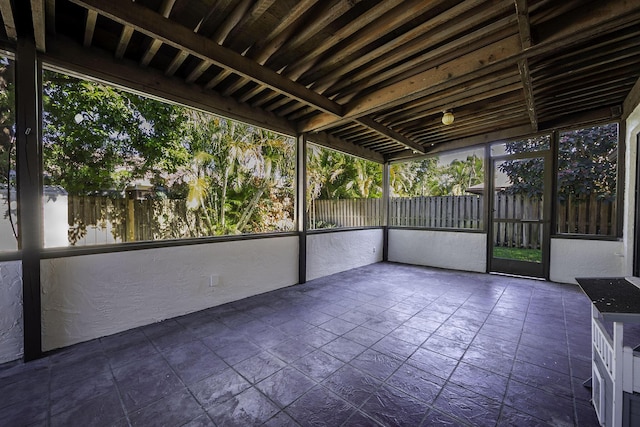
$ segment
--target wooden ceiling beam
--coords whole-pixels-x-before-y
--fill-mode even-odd
[[[250,7],[252,0],[241,0],[229,15],[217,29],[211,39],[215,43],[219,45],[223,45],[228,36],[231,32],[243,19]],[[189,74],[186,79],[189,84],[197,80],[214,62],[205,59],[200,62]]]
[[[508,38],[508,44],[517,43],[515,55],[512,46],[506,49],[498,49],[497,57],[491,54],[485,58],[487,48],[493,48],[506,42],[495,43],[478,51],[483,53],[470,54],[451,61],[438,69],[428,70],[404,81],[387,86],[363,97],[355,99],[345,106],[345,115],[338,121],[332,116],[320,113],[300,124],[300,130],[306,132],[322,129],[329,129],[346,118],[358,117],[410,101],[418,96],[446,89],[480,75],[486,75],[510,64],[516,65],[518,60],[538,56],[549,55],[559,51],[563,51],[593,38],[635,23],[640,19],[640,6],[634,2],[620,1],[613,7],[597,8],[585,17],[569,26],[570,32],[561,39],[556,37],[534,45],[522,52],[518,35],[515,40]],[[444,70],[450,70],[449,75],[441,75],[430,82],[422,79],[429,75],[434,77]],[[478,65],[482,63],[475,71],[465,73],[464,66]],[[603,24],[593,17],[605,12],[607,17]],[[586,23],[591,23],[591,26],[582,27]],[[424,86],[428,83],[432,84],[431,88]],[[563,35],[567,30],[563,26]],[[423,85],[415,84],[423,81]],[[456,66],[461,64],[462,68]]]
[[[4,24],[5,32],[8,38],[13,41],[17,41],[17,34],[12,5],[10,0],[0,0],[0,12]]]
[[[427,154],[434,154],[443,152],[467,147],[477,145],[507,140],[531,134],[530,126],[528,125],[518,126],[493,132],[484,133],[477,135],[461,138],[455,140],[447,143],[439,143],[430,148],[427,148]]]
[[[32,23],[33,23],[34,38],[37,50],[41,52],[46,52],[46,43],[45,45],[46,37],[45,33],[46,31],[46,25],[45,0],[31,0]]]
[[[48,51],[42,57],[50,65],[82,75],[86,75],[144,94],[206,111],[229,118],[290,135],[296,135],[296,130],[292,123],[260,109],[253,108],[246,104],[239,103],[232,99],[223,97],[214,92],[201,89],[194,85],[190,85],[181,80],[165,76],[160,72],[153,69],[139,67],[137,63],[125,59],[117,60],[112,56],[97,50],[89,50],[82,48],[70,40],[59,36],[49,42]]]
[[[538,131],[538,123],[535,100],[534,96],[528,59],[523,57],[517,62],[522,84],[525,102],[528,115],[530,120],[533,134]],[[515,0],[515,8],[522,49],[524,51],[532,46],[531,27],[529,17],[528,4],[527,0]]]
[[[322,93],[327,96],[339,94],[338,102],[343,102],[352,94],[357,94],[379,83],[391,84],[405,79],[413,75],[444,63],[462,55],[473,52],[482,47],[514,34],[511,27],[516,18],[512,16],[508,16],[491,24],[484,26],[473,32],[453,40],[434,49],[429,49],[424,53],[424,41],[420,39],[408,46],[386,55],[368,63],[366,68],[354,74],[341,78],[334,77],[335,83]],[[437,44],[446,40],[443,34],[437,32],[429,37],[428,42]],[[478,22],[472,19],[459,24],[460,31],[469,24],[473,26],[478,25]],[[343,72],[351,68],[352,63],[344,65]],[[402,60],[418,53],[419,55],[409,60]],[[451,26],[459,26],[455,24]]]
[[[515,57],[521,49],[520,45],[519,36],[512,36],[484,47],[471,54],[464,55],[441,66],[433,68],[415,75],[408,79],[379,89],[363,97],[355,99],[345,106],[345,118],[358,118],[362,116],[409,102],[421,96],[438,92],[478,77],[490,74],[504,67],[509,65],[509,59]],[[326,126],[330,126],[337,121],[334,116],[326,114],[319,114],[301,125],[301,131],[305,132]]]
[[[374,25],[379,26],[378,19],[397,6],[403,3],[403,0],[385,0],[366,11],[356,20],[344,26],[334,33],[328,38],[306,53],[291,64],[287,65],[284,71],[287,76],[294,80],[298,79],[300,76],[316,65],[322,54],[324,54],[331,48],[354,34],[361,29],[375,21]]]
[[[589,4],[589,7],[577,7],[570,13],[565,14],[562,18],[561,25],[554,26],[548,37],[542,38],[538,41],[538,45],[545,44],[543,45],[551,44],[555,42],[562,44],[565,40],[576,37],[575,33],[588,29],[596,30],[590,33],[594,35],[604,34],[609,27],[613,24],[614,28],[619,27],[627,18],[631,24],[640,10],[640,3],[636,1],[622,0],[618,1],[594,1]],[[539,28],[539,37],[544,37],[545,28]]]
[[[346,141],[323,132],[318,133],[311,133],[306,135],[309,142],[335,150],[379,163],[384,163],[384,156],[374,151]]]
[[[519,102],[519,97],[513,98],[518,92],[522,88],[517,84],[508,85],[487,93],[470,98],[468,103],[464,100],[459,101],[460,105],[457,103],[441,103],[441,105],[409,116],[405,119],[394,123],[395,129],[404,134],[408,134],[417,127],[423,127],[425,122],[435,117],[438,123],[441,119],[445,106],[450,106],[454,113],[462,108],[465,112],[475,104],[485,105],[487,102],[487,109],[494,99],[517,99]],[[459,121],[458,116],[455,120]],[[519,104],[521,108],[521,102]]]
[[[84,47],[90,47],[92,43],[94,33],[98,14],[95,10],[87,10],[87,14],[86,18],[84,35],[83,42]]]
[[[56,0],[46,0],[45,7],[46,20],[45,24],[46,26],[46,30],[54,35],[56,32],[56,18],[55,14],[56,6]]]
[[[250,26],[262,16],[273,4],[276,0],[258,0],[252,5],[250,10],[242,16],[242,18],[232,29],[228,34],[226,38],[233,38],[237,33],[241,32],[246,28]]]
[[[145,51],[140,62],[141,66],[147,66],[155,56],[162,45],[162,41],[153,38],[151,42]],[[163,0],[159,13],[166,18],[168,19],[175,4],[176,0]]]
[[[424,147],[420,144],[405,136],[377,122],[369,117],[362,117],[356,120],[360,124],[374,131],[379,134],[392,139],[398,142],[406,147],[419,152],[424,152]]]
[[[231,50],[217,44],[206,38],[199,35],[177,23],[167,19],[152,10],[126,0],[112,0],[108,2],[97,0],[70,0],[74,3],[86,8],[94,10],[122,24],[132,26],[135,30],[175,47],[202,60],[209,60],[213,63],[266,86],[278,92],[330,114],[338,116],[342,115],[342,107],[338,104],[307,88],[290,80],[267,68],[258,66],[255,62]]]
[[[506,77],[502,76],[498,79],[492,82],[480,82],[479,84],[471,86],[463,86],[459,89],[426,99],[415,103],[415,106],[404,106],[401,112],[384,115],[380,118],[380,122],[386,125],[393,123],[400,131],[402,125],[408,123],[418,120],[424,117],[438,113],[447,108],[454,109],[503,94],[515,91],[520,89],[520,77],[517,75]]]
[[[124,25],[118,43],[114,56],[119,59],[123,58],[124,55],[129,44],[131,38],[133,34],[134,28],[128,25]]]
[[[348,1],[340,0],[331,0],[330,2],[324,1],[329,4],[316,14],[311,21],[299,28],[294,37],[289,38],[280,49],[272,55],[266,63],[272,68],[279,69],[288,64],[285,53],[295,52],[295,50],[310,39],[320,31],[323,30],[362,0],[352,0]]]
[[[634,110],[634,109],[640,105],[640,77],[634,85],[624,100],[622,109],[623,111],[623,119],[627,120],[626,119]]]
[[[301,82],[314,83],[315,89],[321,92],[326,88],[317,80],[333,72],[335,65],[345,60],[381,37],[379,35],[389,33],[408,22],[440,5],[444,0],[437,0],[433,2],[427,2],[420,0],[412,0],[404,3],[402,7],[393,9],[387,14],[358,33],[357,37],[343,42],[335,54],[330,58],[325,58],[319,66],[311,70],[301,77]],[[387,44],[394,43],[396,47],[417,37],[422,33],[415,27],[409,33],[395,38]],[[367,58],[359,58],[360,61],[369,61],[380,56],[370,52],[363,56]],[[425,28],[429,23],[425,23],[419,26]],[[480,0],[471,0],[475,3]],[[380,49],[375,49],[376,54]]]

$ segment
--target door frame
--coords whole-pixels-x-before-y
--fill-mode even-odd
[[[489,146],[487,152],[487,183],[485,195],[487,202],[487,273],[499,273],[540,278],[549,280],[550,260],[550,246],[552,222],[553,188],[553,148],[544,150],[491,157]],[[542,239],[541,243],[542,255],[541,265],[538,267],[537,263],[523,261],[494,258],[493,253],[494,243],[493,239],[494,227],[494,185],[494,169],[497,162],[508,160],[519,160],[532,158],[542,158],[544,162],[543,193],[543,200]]]

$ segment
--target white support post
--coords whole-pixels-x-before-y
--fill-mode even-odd
[[[623,370],[624,366],[623,353],[623,322],[613,322],[613,352],[614,354],[612,366],[613,370],[613,401],[611,406],[612,412],[612,427],[622,427],[623,391]]]

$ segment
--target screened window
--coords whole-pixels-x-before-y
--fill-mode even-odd
[[[0,251],[12,251],[18,249],[17,197],[16,190],[16,166],[15,161],[16,157],[15,142],[15,87],[14,80],[15,64],[13,58],[4,53],[0,53],[0,210]]]
[[[475,149],[449,153],[414,161],[392,164],[390,170],[390,184],[391,190],[389,224],[393,226],[423,227],[430,228],[483,229],[484,149]]]
[[[307,152],[308,225],[310,229],[345,227],[381,226],[382,214],[381,206],[382,184],[382,165],[315,145],[309,144]]]
[[[615,236],[617,232],[617,192],[618,126],[615,122],[581,129],[560,132],[558,144],[557,197],[557,233]]]
[[[45,188],[51,209],[45,209],[45,227],[58,237],[46,246],[87,245],[293,230],[293,218],[295,166],[295,144],[292,138],[189,108],[130,93],[99,82],[80,79],[52,71],[44,71],[43,157]]]

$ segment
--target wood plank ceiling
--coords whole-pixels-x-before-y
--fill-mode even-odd
[[[124,82],[134,89],[167,94],[175,99],[189,98],[191,103],[239,119],[294,133],[307,133],[310,140],[379,161],[403,158],[540,132],[557,127],[621,117],[623,103],[640,77],[640,1],[628,0],[234,0],[31,0],[33,36],[45,60],[60,66],[68,64],[87,73]],[[5,40],[10,43],[17,38],[10,0],[0,0]],[[440,121],[445,110],[453,111],[455,122],[447,127]]]

